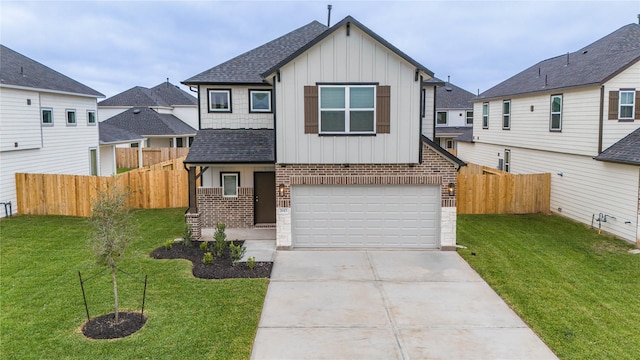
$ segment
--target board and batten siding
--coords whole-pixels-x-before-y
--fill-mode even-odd
[[[238,86],[216,85],[198,85],[201,119],[201,129],[216,129],[220,128],[237,129],[273,129],[273,113],[249,113],[249,89],[271,90],[271,87],[257,86]],[[209,112],[208,93],[208,89],[217,90],[226,90],[231,89],[231,112]],[[193,126],[197,129],[199,127]]]
[[[39,93],[35,91],[8,88],[0,87],[0,108],[2,112],[2,124],[0,127],[0,151],[19,151],[29,149],[36,149],[42,147],[42,139],[40,113],[41,107]]]
[[[33,173],[90,175],[90,148],[98,149],[99,140],[98,125],[87,125],[87,110],[96,111],[97,105],[96,98],[46,93],[39,93],[40,107],[53,108],[53,126],[44,126],[38,130],[38,141],[42,130],[42,148],[14,151],[0,151],[0,201],[11,201],[14,213],[19,212],[16,200],[15,179],[15,172]],[[77,125],[67,127],[65,109],[75,109]],[[36,107],[35,121],[40,128],[40,111],[37,103],[32,100],[32,107]],[[12,121],[3,115],[8,109],[3,107],[2,127],[9,126]],[[3,136],[0,142],[10,141]],[[98,153],[98,168],[100,168]],[[2,209],[0,216],[4,216]],[[3,89],[2,95],[6,94]]]
[[[202,174],[202,187],[221,187],[220,176],[221,173],[239,173],[240,177],[240,187],[254,188],[254,172],[275,172],[275,165],[237,165],[229,164],[231,165],[219,166],[211,166]]]
[[[498,145],[458,142],[458,156],[464,161],[495,168],[499,157],[504,157],[504,148],[511,149],[511,172],[519,174],[551,173],[551,187],[550,210],[577,221],[590,225],[593,215],[597,219],[600,213],[614,216],[601,224],[603,230],[635,243],[638,235],[638,207],[640,167],[636,166],[611,163],[594,160],[589,156],[550,152]],[[593,222],[596,229],[599,223]]]
[[[336,31],[285,65],[280,70],[280,82],[276,81],[276,129],[277,163],[292,164],[369,163],[418,163],[420,143],[420,81],[414,81],[415,67],[383,46],[352,24],[349,37],[344,27]],[[390,133],[373,136],[320,136],[316,134],[304,134],[304,87],[316,85],[318,83],[376,83],[382,86],[390,86]]]
[[[604,84],[604,108],[603,141],[603,150],[609,147],[622,138],[636,129],[640,127],[640,119],[635,119],[635,121],[628,121],[608,120],[609,104],[609,92],[621,89],[627,89],[634,88],[636,91],[636,99],[638,99],[637,95],[640,90],[640,61],[633,65],[609,81]],[[635,103],[636,113],[640,104]]]
[[[424,116],[422,119],[422,134],[428,138],[434,140],[435,136],[434,132],[433,125],[435,121],[434,114],[434,94],[435,90],[433,86],[424,87],[425,92],[424,107]]]

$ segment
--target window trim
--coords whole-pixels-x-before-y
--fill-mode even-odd
[[[272,96],[272,90],[270,89],[250,89],[248,90],[249,102],[249,113],[273,113]],[[269,98],[269,105],[268,109],[254,109],[253,106],[253,93],[267,93]]]
[[[75,109],[65,109],[65,120],[66,126],[77,126],[77,113]],[[69,114],[73,114],[73,122],[70,122],[69,115]]]
[[[227,89],[207,88],[207,107],[209,113],[232,113],[232,89],[229,88]],[[224,108],[214,109],[212,107],[212,100],[211,95],[214,93],[223,93],[227,95],[228,108]]]
[[[504,155],[503,168],[505,172],[510,172],[511,153],[511,150],[509,149],[505,149],[504,151]]]
[[[318,135],[376,135],[377,131],[377,84],[365,83],[332,84],[322,84],[318,83]],[[350,88],[373,88],[373,108],[356,108],[360,111],[373,111],[372,118],[372,131],[350,131],[350,114],[351,110],[350,105]],[[344,111],[345,116],[344,121],[344,131],[322,131],[322,88],[345,88],[345,108],[326,108],[323,110]]]
[[[90,126],[96,126],[97,123],[96,112],[95,110],[87,110],[87,125]],[[92,113],[93,115],[93,122],[90,122],[91,117],[90,116]]]
[[[229,198],[237,198],[239,193],[240,183],[240,173],[238,172],[220,172],[220,181],[221,191],[222,197]],[[225,195],[225,186],[224,178],[228,176],[233,176],[236,178],[235,189],[235,194],[233,195]]]
[[[620,89],[618,93],[618,120],[627,121],[633,121],[635,118],[635,112],[636,106],[635,102],[636,94],[634,89]],[[630,93],[632,94],[631,98],[632,102],[631,104],[622,104],[623,97],[622,94],[625,93]],[[627,107],[631,106],[631,113],[630,117],[622,117],[622,108],[623,106]]]
[[[89,147],[89,174],[92,176],[98,176],[100,172],[99,165],[99,156],[97,147]]]
[[[41,125],[43,126],[50,127],[54,126],[54,122],[53,113],[54,113],[53,108],[41,108]],[[45,123],[44,120],[44,112],[47,111],[50,113],[50,121],[49,123]]]
[[[489,102],[484,102],[482,105],[482,128],[485,129],[489,129]],[[485,111],[486,108],[486,113]]]
[[[465,124],[468,125],[473,125],[473,117],[474,111],[472,110],[466,110],[465,115],[466,119],[465,120]]]
[[[551,95],[550,96],[550,108],[549,127],[549,131],[552,132],[561,132],[562,130],[562,124],[563,102],[563,94],[553,94]],[[553,109],[553,104],[554,98],[560,98],[560,111],[558,112],[554,112]],[[555,114],[559,115],[559,127],[554,129],[553,124],[553,115]]]
[[[509,99],[507,100],[503,100],[502,115],[502,129],[505,130],[510,130],[511,126],[511,100]],[[508,103],[508,113],[505,113],[505,105],[507,105]],[[505,120],[507,120],[507,126],[505,126]]]
[[[426,89],[422,88],[420,94],[420,115],[423,119],[425,117],[426,109]]]
[[[448,112],[446,111],[437,111],[436,114],[436,125],[448,125]],[[445,122],[444,123],[440,123],[439,120],[439,114],[444,114],[444,118]]]

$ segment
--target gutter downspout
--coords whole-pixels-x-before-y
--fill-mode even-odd
[[[597,150],[598,156],[601,152],[602,154],[603,136],[604,113],[604,94],[605,92],[604,85],[602,85],[600,91],[600,105],[598,135],[598,146]]]

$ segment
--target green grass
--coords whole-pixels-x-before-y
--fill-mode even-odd
[[[608,236],[602,236],[582,225],[558,216],[536,215],[459,215],[458,220],[458,244],[469,247],[458,251],[469,263],[532,328],[561,359],[637,359],[640,352],[640,255],[628,254],[631,244]]]
[[[135,169],[137,168],[117,168],[117,174],[118,174],[130,171]]]
[[[78,276],[79,270],[85,279],[98,272],[97,276],[85,283],[91,317],[113,312],[113,295],[110,275],[96,266],[93,255],[88,244],[88,224],[85,218],[54,216],[18,216],[1,220],[0,263],[0,355],[3,359],[83,359],[98,358],[121,359],[155,359],[166,358],[189,359],[245,359],[249,358],[268,283],[267,279],[206,280],[194,278],[191,274],[191,263],[184,260],[155,260],[147,256],[152,250],[163,245],[167,239],[181,236],[184,224],[183,209],[135,211],[135,215],[139,236],[128,248],[119,266],[138,279],[133,279],[122,273],[117,273],[121,309],[140,310],[143,287],[139,280],[149,275],[145,311],[148,321],[142,330],[126,338],[117,340],[87,340],[79,330],[86,318]]]

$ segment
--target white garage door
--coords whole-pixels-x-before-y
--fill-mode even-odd
[[[301,185],[293,185],[291,191],[293,247],[392,248],[437,248],[439,244],[440,196],[440,187],[432,185],[329,185],[325,186]]]

